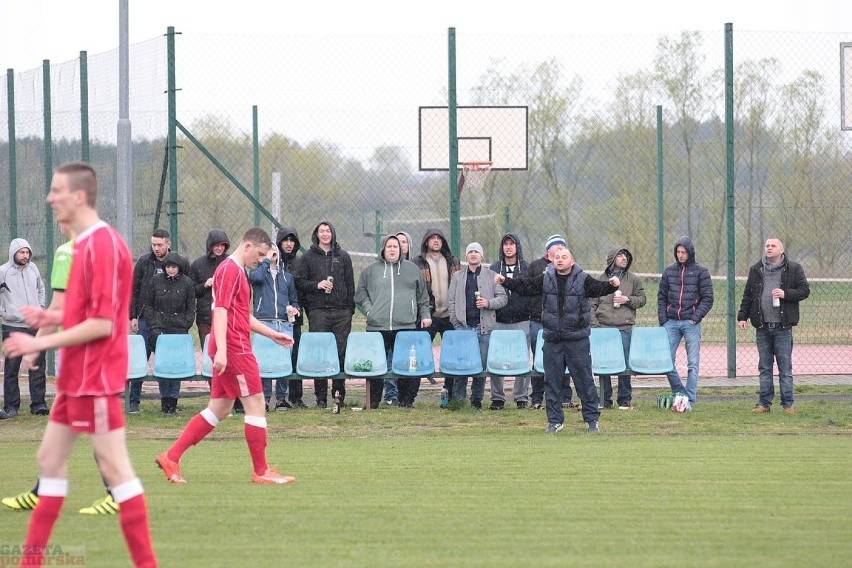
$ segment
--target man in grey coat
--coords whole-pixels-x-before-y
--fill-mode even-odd
[[[466,250],[467,270],[462,270],[453,274],[449,287],[448,300],[450,319],[454,329],[471,329],[477,333],[482,363],[485,368],[491,331],[496,327],[496,311],[506,305],[508,301],[507,293],[501,285],[494,283],[497,273],[482,265],[483,249],[479,243],[473,242],[468,245]],[[479,410],[484,396],[485,377],[474,377],[471,389],[471,405]],[[456,377],[453,383],[452,399],[462,400],[466,398],[467,380]]]

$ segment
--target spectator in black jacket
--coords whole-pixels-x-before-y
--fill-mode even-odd
[[[145,341],[146,349],[150,344],[150,326],[143,313],[145,295],[154,276],[164,271],[163,261],[171,246],[169,231],[162,229],[155,229],[152,234],[150,241],[151,252],[144,254],[139,258],[134,266],[130,313],[130,330],[142,336]],[[129,404],[129,413],[138,413],[141,396],[142,381],[134,381],[130,383]],[[147,348],[147,353],[150,358],[151,349]]]
[[[336,339],[340,369],[344,367],[345,350],[355,307],[354,299],[355,291],[354,273],[351,259],[348,253],[340,247],[334,227],[327,221],[321,221],[311,233],[311,246],[298,263],[296,277],[298,290],[304,294],[308,315],[310,332],[322,331],[334,333]],[[327,407],[328,383],[326,379],[316,379],[314,383],[317,406],[323,408]],[[335,400],[337,409],[343,406],[345,397],[345,379],[334,379],[332,383],[332,396]]]
[[[765,243],[765,256],[751,267],[737,317],[740,329],[746,329],[749,318],[756,329],[756,341],[759,358],[759,400],[753,411],[759,413],[769,412],[774,398],[773,362],[777,363],[782,408],[790,415],[794,412],[792,362],[792,349],[793,345],[792,328],[799,322],[799,302],[806,299],[810,292],[808,282],[801,265],[787,258],[783,242],[776,238],[769,238]]]
[[[545,244],[545,254],[530,263],[528,273],[532,275],[543,273],[552,262],[556,251],[566,247],[566,241],[560,234],[554,234],[548,238]],[[540,291],[534,291],[530,297],[530,340],[532,352],[536,352],[539,331],[543,329],[542,324],[542,296]],[[531,382],[531,404],[533,409],[542,409],[545,397],[545,377],[532,377]],[[562,378],[561,399],[561,408],[572,408],[580,411],[580,405],[575,405],[572,400],[573,396],[569,374],[565,373]]]
[[[667,267],[662,275],[658,292],[658,319],[661,326],[665,327],[668,333],[673,362],[682,337],[685,343],[688,369],[687,382],[685,388],[676,367],[668,376],[673,395],[685,394],[689,401],[688,411],[696,403],[700,356],[701,321],[709,313],[714,301],[714,295],[711,277],[708,269],[695,261],[695,247],[690,237],[682,236],[677,241],[674,248],[675,263]]]
[[[510,279],[525,277],[529,271],[529,264],[523,257],[521,241],[517,235],[512,233],[507,233],[502,237],[499,255],[500,260],[491,264],[490,269],[496,273]],[[528,347],[530,343],[530,298],[507,291],[508,299],[506,306],[497,310],[495,330],[509,330],[520,329],[525,333]],[[504,377],[497,375],[490,376],[491,402],[490,410],[502,410],[505,404],[504,385]],[[529,389],[530,381],[529,377],[514,377],[513,399],[519,409],[527,408],[529,401]]]
[[[196,323],[200,344],[203,348],[205,339],[210,333],[212,318],[212,281],[214,272],[220,263],[227,257],[227,253],[230,247],[230,241],[225,231],[215,228],[209,231],[206,242],[206,253],[193,261],[188,274],[192,279],[195,285],[196,309]]]
[[[175,252],[169,252],[164,259],[164,272],[155,275],[145,291],[143,315],[150,327],[149,352],[154,352],[158,337],[163,334],[187,334],[195,319],[196,305],[194,281],[182,272],[187,261]],[[180,389],[180,381],[172,380],[159,380],[159,387],[161,398],[161,410],[165,413],[176,413]]]

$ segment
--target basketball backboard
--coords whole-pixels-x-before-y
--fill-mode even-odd
[[[528,106],[495,106],[491,107],[457,106],[458,164],[466,162],[493,162],[492,170],[528,170]],[[448,107],[423,106],[419,108],[419,170],[424,171],[449,171],[449,116]]]

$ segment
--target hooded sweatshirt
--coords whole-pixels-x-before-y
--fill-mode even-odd
[[[297,230],[293,227],[281,227],[277,230],[275,242],[279,250],[279,266],[285,271],[290,273],[295,278],[298,268],[298,264],[301,260],[298,256],[301,248],[301,244]],[[304,316],[305,296],[297,287],[297,296],[300,308],[300,314],[295,318],[294,326],[298,326],[304,324]],[[291,236],[296,243],[291,253],[285,253],[283,249],[282,243],[287,236]]]
[[[698,324],[709,312],[714,302],[713,287],[711,277],[708,269],[695,261],[695,247],[690,237],[682,236],[677,241],[673,249],[676,262],[665,269],[662,275],[658,292],[658,319],[661,326],[669,319],[678,320],[688,320]],[[686,262],[681,263],[677,261],[676,251],[678,246],[682,246],[686,249],[688,256]]]
[[[225,231],[218,229],[211,229],[208,234],[206,242],[206,254],[195,259],[190,267],[189,274],[195,284],[194,288],[197,302],[196,308],[197,312],[196,322],[212,324],[212,287],[205,286],[206,281],[211,278],[219,264],[227,257],[230,246],[230,241]],[[213,254],[213,246],[223,242],[227,245],[221,255],[217,256]]]
[[[625,247],[614,247],[609,250],[607,257],[607,268],[599,278],[601,280],[607,280],[615,275],[620,281],[619,289],[629,301],[616,308],[613,302],[614,293],[592,299],[591,314],[591,327],[613,327],[623,330],[632,328],[635,324],[635,317],[636,309],[643,307],[647,300],[641,279],[629,270],[633,261],[632,253]],[[623,251],[627,257],[627,264],[624,270],[615,267],[616,256]]]
[[[149,285],[144,289],[143,316],[148,323],[152,330],[164,330],[171,333],[179,332],[186,333],[192,325],[195,318],[196,306],[194,283],[183,271],[185,266],[185,259],[175,252],[168,252],[163,260],[164,269],[166,265],[176,265],[180,271],[172,278],[164,271],[153,276]]]
[[[411,254],[415,252],[414,248],[414,242],[413,242],[409,233],[405,231],[400,231],[395,234],[398,238],[401,234],[406,238],[408,243],[409,249],[408,253],[403,253],[401,256],[402,259],[407,260],[413,260],[414,257]]]
[[[370,265],[361,273],[355,297],[356,304],[367,318],[366,331],[414,329],[418,320],[430,318],[428,294],[425,283],[417,267],[413,262],[402,259],[390,263],[385,257],[385,245],[390,238],[398,241],[395,235],[384,237],[378,260]]]
[[[460,262],[451,252],[446,238],[441,230],[436,227],[427,229],[421,242],[420,254],[413,260],[420,270],[427,287],[429,295],[430,312],[434,317],[449,318],[448,299],[448,290],[453,274],[461,269]],[[440,252],[446,262],[445,267],[438,266],[428,255],[428,239],[435,235],[441,236],[442,246]],[[446,268],[446,281],[432,281],[433,270],[442,271]]]
[[[491,270],[508,278],[520,278],[526,276],[529,270],[529,263],[524,259],[520,240],[515,233],[507,233],[501,238],[499,256],[500,260],[490,265]],[[509,324],[530,320],[530,298],[518,294],[514,294],[507,290],[508,302],[505,307],[496,311],[496,322]],[[503,249],[503,243],[510,238],[516,245],[516,264],[507,266]]]
[[[29,305],[45,307],[46,289],[38,268],[31,261],[22,267],[16,264],[14,260],[15,254],[23,248],[28,248],[32,254],[34,250],[24,238],[14,238],[9,245],[9,260],[0,267],[0,318],[5,326],[28,328],[20,311],[23,306]]]
[[[274,266],[272,265],[270,259],[266,258],[248,272],[248,279],[253,289],[253,302],[254,316],[259,320],[287,320],[287,306],[293,306],[301,311],[301,305],[298,298],[294,276],[284,269],[284,264],[281,260],[281,252],[279,248],[279,255]]]
[[[310,310],[321,309],[345,309],[354,314],[355,305],[354,298],[355,291],[354,274],[350,255],[338,244],[335,227],[329,221],[321,221],[312,231],[310,248],[303,254],[298,264],[296,276],[298,290],[304,294],[306,307]],[[331,250],[326,252],[319,246],[318,229],[321,224],[329,225],[332,233]],[[317,288],[317,284],[329,276],[333,277],[333,287],[329,295]]]

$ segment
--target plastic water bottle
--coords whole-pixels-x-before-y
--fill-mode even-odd
[[[773,297],[772,302],[772,306],[776,308],[780,307],[780,298],[776,297]]]
[[[412,372],[416,371],[417,367],[417,356],[415,347],[412,343],[409,350],[409,359],[408,370]]]
[[[293,306],[289,305],[286,306],[286,311],[289,324],[290,323],[294,323],[295,321],[295,317],[294,310]]]
[[[326,280],[331,283],[333,284],[334,278],[333,276],[328,276]],[[331,289],[326,289],[325,292],[325,294],[331,294]]]
[[[440,404],[442,408],[446,408],[449,403],[449,393],[447,389],[446,388],[442,388],[440,394]]]
[[[614,293],[614,298],[616,297],[620,297],[623,295],[621,291],[620,290],[616,290]],[[622,305],[618,303],[617,302],[616,304],[614,300],[614,308],[618,308]]]

